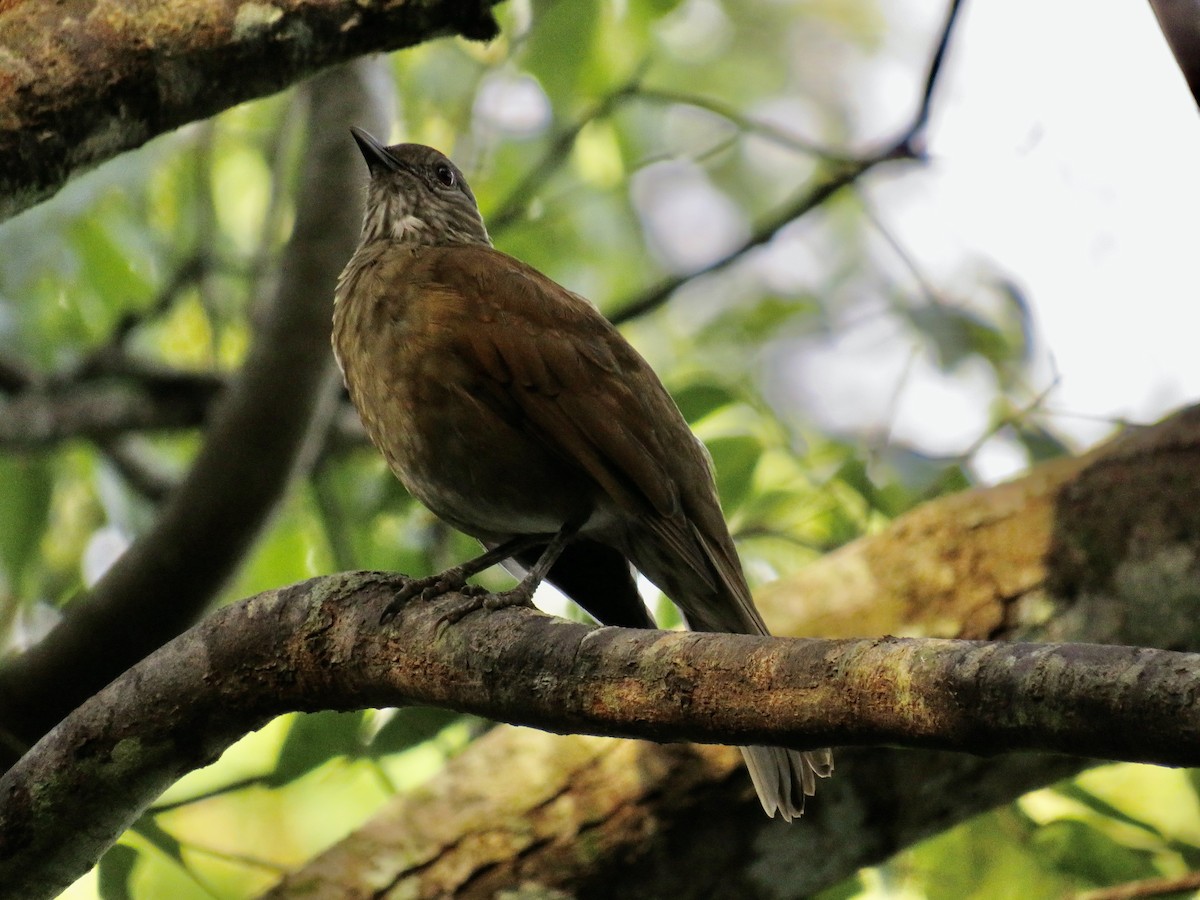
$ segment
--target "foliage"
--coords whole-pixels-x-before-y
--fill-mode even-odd
[[[449,150],[466,168],[498,245],[615,312],[663,277],[688,273],[740,245],[752,228],[829,161],[816,147],[841,147],[859,128],[842,97],[882,38],[883,21],[871,3],[580,0],[501,6],[504,35],[487,47],[447,39],[393,56],[400,136]],[[1032,328],[1019,296],[984,280],[957,286],[962,302],[926,295],[888,274],[875,222],[859,194],[848,192],[717,275],[689,282],[664,308],[631,322],[625,331],[655,365],[714,458],[722,499],[753,579],[766,580],[852,539],[928,497],[972,484],[971,454],[1001,431],[1034,460],[1063,451],[1062,443],[1033,419],[1023,377]],[[143,365],[223,374],[237,368],[250,341],[254,304],[289,233],[295,202],[291,186],[303,135],[286,93],[183,129],[105,166],[0,230],[0,351],[48,379],[68,380],[115,346]],[[378,714],[290,716],[245,739],[213,766],[176,784],[71,896],[247,897],[364,821],[393,791],[417,783],[470,738],[478,723],[441,713],[407,709],[386,720]],[[1109,787],[1099,772],[958,827],[825,896],[1033,897],[1180,870],[1197,863],[1200,814],[1167,823],[1139,804],[1145,783],[1125,766]],[[133,535],[151,523],[155,499],[138,490],[114,444],[70,440],[42,453],[0,452],[0,581],[8,646],[21,646]],[[974,362],[989,372],[992,427],[958,454],[943,459],[873,434],[828,433],[779,384],[780,361],[850,331],[863,316],[891,318],[912,347],[952,379]],[[224,596],[226,600],[337,568],[385,568],[421,574],[468,555],[472,546],[410,500],[373,451],[331,445],[312,477],[295,491]],[[194,433],[129,436],[145,464],[178,475],[196,448]],[[1197,807],[1190,781],[1174,785]]]

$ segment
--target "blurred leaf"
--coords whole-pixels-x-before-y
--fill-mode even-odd
[[[888,506],[868,472],[866,465],[861,457],[854,456],[846,459],[836,473],[836,478],[857,493],[866,503],[870,509],[879,511]]]
[[[295,582],[333,570],[333,562],[321,524],[320,512],[309,492],[291,492],[274,518],[273,526],[258,543],[250,558],[225,593],[226,597],[240,598],[265,590]]]
[[[140,855],[136,849],[124,844],[116,844],[103,854],[97,866],[98,892],[101,900],[131,900],[130,879]]]
[[[280,752],[274,771],[266,779],[266,783],[275,787],[292,782],[332,759],[339,757],[357,757],[363,748],[362,735],[365,711],[343,712],[323,711],[319,712],[296,714]]]
[[[27,566],[34,560],[39,543],[47,525],[54,485],[55,467],[49,458],[29,456],[25,457],[0,456],[0,562],[8,576],[12,591],[17,592]]]
[[[143,306],[152,296],[152,285],[145,276],[135,271],[131,263],[131,248],[116,241],[105,226],[105,220],[98,217],[90,217],[76,221],[72,228],[72,240],[82,261],[89,287],[95,290],[110,309],[110,321],[102,324],[109,325],[124,311]]]
[[[527,69],[536,76],[552,99],[564,100],[578,95],[578,85],[585,66],[591,59],[601,14],[601,0],[573,0],[569,2],[554,0],[544,0],[536,3],[533,15],[534,26],[521,59]]]
[[[1080,804],[1106,818],[1112,819],[1145,831],[1161,840],[1164,836],[1160,829],[1153,825],[1130,815],[1086,790],[1074,781],[1067,781],[1056,786],[1055,792]]]
[[[1017,358],[1022,361],[1028,361],[1035,342],[1033,317],[1028,300],[1020,286],[1010,278],[1000,277],[993,286],[999,293],[1004,303],[1007,314],[1011,317],[1010,342],[1017,351]]]
[[[636,9],[642,9],[655,18],[660,17],[672,11],[681,4],[682,0],[644,0],[633,7]]]
[[[872,463],[870,472],[862,459],[856,457],[848,458],[837,473],[842,481],[861,495],[871,509],[889,518],[895,518],[926,499],[970,487],[970,482],[958,460],[954,458],[932,457],[903,445],[891,444]]]
[[[1028,851],[1029,836],[1037,829],[1009,806],[1000,810],[974,818],[919,845],[906,855],[906,861],[886,864],[884,871],[906,873],[910,893],[932,900],[950,900],[1051,897],[1062,896],[1069,883],[1062,875],[1042,865],[1041,860]]]
[[[820,892],[814,896],[814,900],[849,900],[860,896],[866,889],[861,874],[857,874],[837,885]]]
[[[674,398],[686,421],[694,423],[720,408],[738,402],[738,398],[726,387],[716,382],[703,381],[691,383],[674,394]]]
[[[149,842],[165,856],[178,863],[186,869],[182,855],[182,848],[178,840],[160,827],[153,816],[144,815],[133,824],[131,829]]]
[[[932,342],[939,365],[946,370],[952,370],[967,358],[974,356],[982,357],[998,369],[1021,357],[1024,347],[1014,347],[1006,334],[971,311],[942,305],[929,305],[911,311],[908,316],[913,325]]]
[[[434,737],[445,728],[461,719],[462,714],[448,710],[430,707],[408,707],[397,711],[392,717],[377,733],[370,743],[368,749],[373,757],[402,751],[418,745]]]
[[[716,470],[716,481],[723,508],[728,512],[737,509],[745,500],[752,486],[755,470],[763,452],[762,445],[757,438],[745,434],[713,438],[706,443]]]
[[[763,297],[751,306],[732,309],[718,316],[704,327],[697,339],[706,342],[725,342],[736,341],[757,346],[787,330],[794,332],[821,313],[822,308],[819,302],[811,296],[797,297],[782,297],[770,295]]]
[[[1017,438],[1028,452],[1032,463],[1036,463],[1069,455],[1071,451],[1060,439],[1045,429],[1035,424],[1025,421],[1014,423],[1013,428]]]
[[[1059,871],[1094,885],[1107,885],[1151,877],[1160,874],[1155,867],[1151,853],[1122,845],[1093,827],[1081,822],[1069,820],[1058,820],[1042,826],[1034,833],[1032,845],[1034,852]]]

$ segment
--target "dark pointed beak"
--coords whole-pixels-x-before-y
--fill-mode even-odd
[[[387,148],[366,131],[355,126],[351,126],[350,130],[372,174],[382,171],[396,171],[402,167],[399,161],[389,152]]]

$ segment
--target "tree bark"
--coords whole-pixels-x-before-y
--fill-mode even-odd
[[[123,675],[65,719],[0,780],[0,883],[20,897],[50,896],[81,874],[166,786],[272,716],[293,710],[356,709],[371,706],[436,705],[551,730],[740,744],[763,743],[800,747],[886,743],[980,752],[1034,748],[1183,764],[1200,764],[1200,708],[1191,701],[1200,672],[1200,655],[1122,647],[1014,644],[917,639],[804,640],[594,627],[516,609],[479,614],[447,626],[444,615],[464,598],[409,603],[390,628],[377,623],[405,579],[376,572],[323,577],[221,610]]]
[[[0,4],[0,176],[0,221],[52,195],[71,176],[188,122],[203,119],[240,102],[270,94],[320,69],[368,54],[410,46],[440,35],[457,34],[488,40],[497,33],[487,0],[428,2],[281,0],[242,3],[228,0],[172,0],[130,8],[120,3],[68,0],[51,4],[17,1]]]

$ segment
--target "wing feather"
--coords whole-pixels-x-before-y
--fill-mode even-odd
[[[459,330],[458,354],[478,373],[480,398],[508,421],[519,421],[523,430],[560,458],[584,470],[616,505],[639,518],[665,552],[691,571],[705,594],[716,592],[735,597],[737,630],[765,630],[752,604],[709,479],[683,479],[678,475],[710,464],[655,372],[590,304],[519,261],[486,247],[446,247],[444,264],[430,267],[441,289],[455,293],[455,305],[468,311],[472,327]],[[685,596],[673,597],[700,628],[713,625]]]

